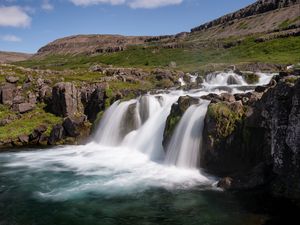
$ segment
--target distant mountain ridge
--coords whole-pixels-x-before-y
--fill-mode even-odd
[[[217,19],[201,25],[192,29],[191,28],[191,32],[194,32],[209,28],[213,26],[215,26],[221,24],[237,19],[245,18],[247,17],[256,15],[283,8],[292,6],[300,3],[300,0],[259,0],[254,3],[250,5],[235,12],[228,14]],[[300,5],[299,6],[299,15],[300,13]]]
[[[269,39],[271,34],[272,38],[282,37],[295,36],[300,35],[300,0],[259,0],[254,3],[244,8],[192,29],[191,32],[183,32],[176,35],[156,36],[133,36],[111,35],[79,35],[62,38],[54,41],[41,48],[34,56],[36,58],[42,58],[51,55],[93,55],[123,51],[132,46],[159,46],[165,48],[179,48],[189,46],[192,48],[211,45],[212,40],[230,39],[232,37],[240,39],[249,35],[258,34],[258,36],[269,36],[264,38]],[[217,43],[216,46],[224,46],[224,44]]]
[[[28,59],[33,55],[31,54],[22,53],[14,52],[8,52],[0,51],[0,63],[9,63],[13,62],[22,61]]]

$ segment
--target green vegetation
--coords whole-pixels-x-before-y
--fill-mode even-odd
[[[244,21],[240,23],[237,28],[240,29],[248,29],[248,24]]]
[[[62,122],[62,118],[56,116],[50,113],[45,112],[43,109],[43,105],[38,105],[36,109],[30,112],[20,115],[20,118],[14,120],[8,124],[4,126],[0,126],[0,140],[2,141],[9,140],[13,140],[24,134],[28,135],[32,133],[34,129],[41,125],[47,125],[48,129],[45,133],[46,135],[50,135],[51,130],[54,125]],[[3,107],[5,107],[0,105],[1,109],[0,116],[0,120],[2,117],[2,119],[8,116],[8,115],[13,116],[13,115],[17,116],[17,114],[11,111],[7,108],[6,107],[4,111],[2,111]]]
[[[285,29],[287,28],[296,22],[300,20],[300,16],[296,17],[296,18],[291,20],[289,19],[288,19],[284,21],[278,26],[280,30],[281,29]]]
[[[246,81],[248,84],[253,84],[258,83],[259,79],[259,76],[254,73],[243,73],[243,77]]]
[[[243,118],[244,114],[245,111],[243,110],[236,112],[232,110],[228,104],[221,102],[219,103],[211,104],[209,105],[207,115],[215,121],[216,125],[216,130],[219,138],[224,138],[229,136],[234,130],[236,126],[237,122],[238,122]]]
[[[94,56],[72,56],[68,55],[62,56],[51,56],[38,60],[38,59],[15,63],[18,65],[26,67],[48,69],[62,70],[67,69],[87,69],[92,65],[98,63],[123,67],[139,67],[144,68],[167,67],[172,60],[177,63],[177,69],[185,71],[189,71],[200,70],[204,68],[209,64],[239,64],[255,62],[275,63],[286,64],[294,64],[300,61],[300,36],[270,40],[260,43],[255,42],[255,37],[250,37],[245,39],[238,45],[227,49],[221,48],[206,47],[192,48],[188,47],[184,48],[171,49],[156,47],[131,47],[124,51],[120,52],[105,54]],[[97,76],[92,74],[82,74],[79,79],[85,79],[84,76],[90,77]]]

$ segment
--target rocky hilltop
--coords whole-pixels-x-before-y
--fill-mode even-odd
[[[72,36],[59,39],[54,41],[39,49],[35,57],[39,57],[47,55],[60,54],[64,55],[68,54],[72,55],[83,54],[93,55],[94,54],[109,53],[121,51],[125,50],[127,47],[145,44],[148,41],[161,39],[163,37],[138,36],[133,36],[111,35],[75,35],[77,36]]]
[[[300,0],[260,0],[242,9],[209,22],[192,29],[191,32],[183,32],[175,35],[157,36],[152,37],[148,36],[132,36],[110,35],[79,35],[62,38],[54,41],[41,48],[35,55],[35,58],[42,58],[51,55],[100,55],[104,53],[108,53],[124,51],[130,46],[139,46],[145,48],[150,48],[154,46],[165,48],[196,48],[203,47],[207,48],[212,46],[212,39],[220,42],[214,43],[213,47],[227,47],[219,41],[226,39],[239,39],[239,41],[247,36],[255,34],[259,36],[260,40],[271,39],[292,36],[299,36],[300,32],[300,19],[299,15],[300,7]]]

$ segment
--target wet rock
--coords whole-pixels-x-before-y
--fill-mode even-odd
[[[19,81],[19,77],[11,76],[7,76],[5,77],[6,81],[7,82],[13,84],[17,83]]]
[[[230,188],[232,184],[233,179],[230,177],[224,177],[226,178],[222,178],[219,182],[218,180],[217,187],[224,189],[230,189]]]
[[[235,101],[235,97],[231,94],[227,93],[222,93],[220,96],[222,101],[230,102],[234,102]]]
[[[121,137],[126,135],[132,131],[138,129],[140,125],[139,117],[137,107],[137,103],[132,103],[134,104],[129,105],[127,110],[122,119],[122,124],[120,128]]]

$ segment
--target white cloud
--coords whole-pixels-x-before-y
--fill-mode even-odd
[[[26,27],[30,26],[31,22],[31,18],[30,17],[27,13],[26,10],[20,7],[16,6],[10,6],[6,7],[4,6],[0,6],[0,26],[22,27]]]
[[[132,8],[156,8],[165,6],[170,5],[176,5],[181,4],[183,0],[131,0],[133,1],[129,1],[129,6]]]
[[[14,35],[2,35],[1,37],[0,35],[0,40],[10,42],[21,42],[22,40],[22,39]]]
[[[125,4],[132,8],[156,8],[171,5],[175,5],[180,4],[184,1],[182,0],[70,0],[72,3],[78,6],[86,6],[100,4],[105,4],[118,5]]]
[[[105,4],[118,5],[123,4],[127,1],[125,0],[69,0],[73,3],[78,6],[86,6],[99,4],[103,4],[107,3]]]
[[[43,10],[50,11],[54,9],[54,6],[48,1],[50,0],[43,0],[41,7]]]

